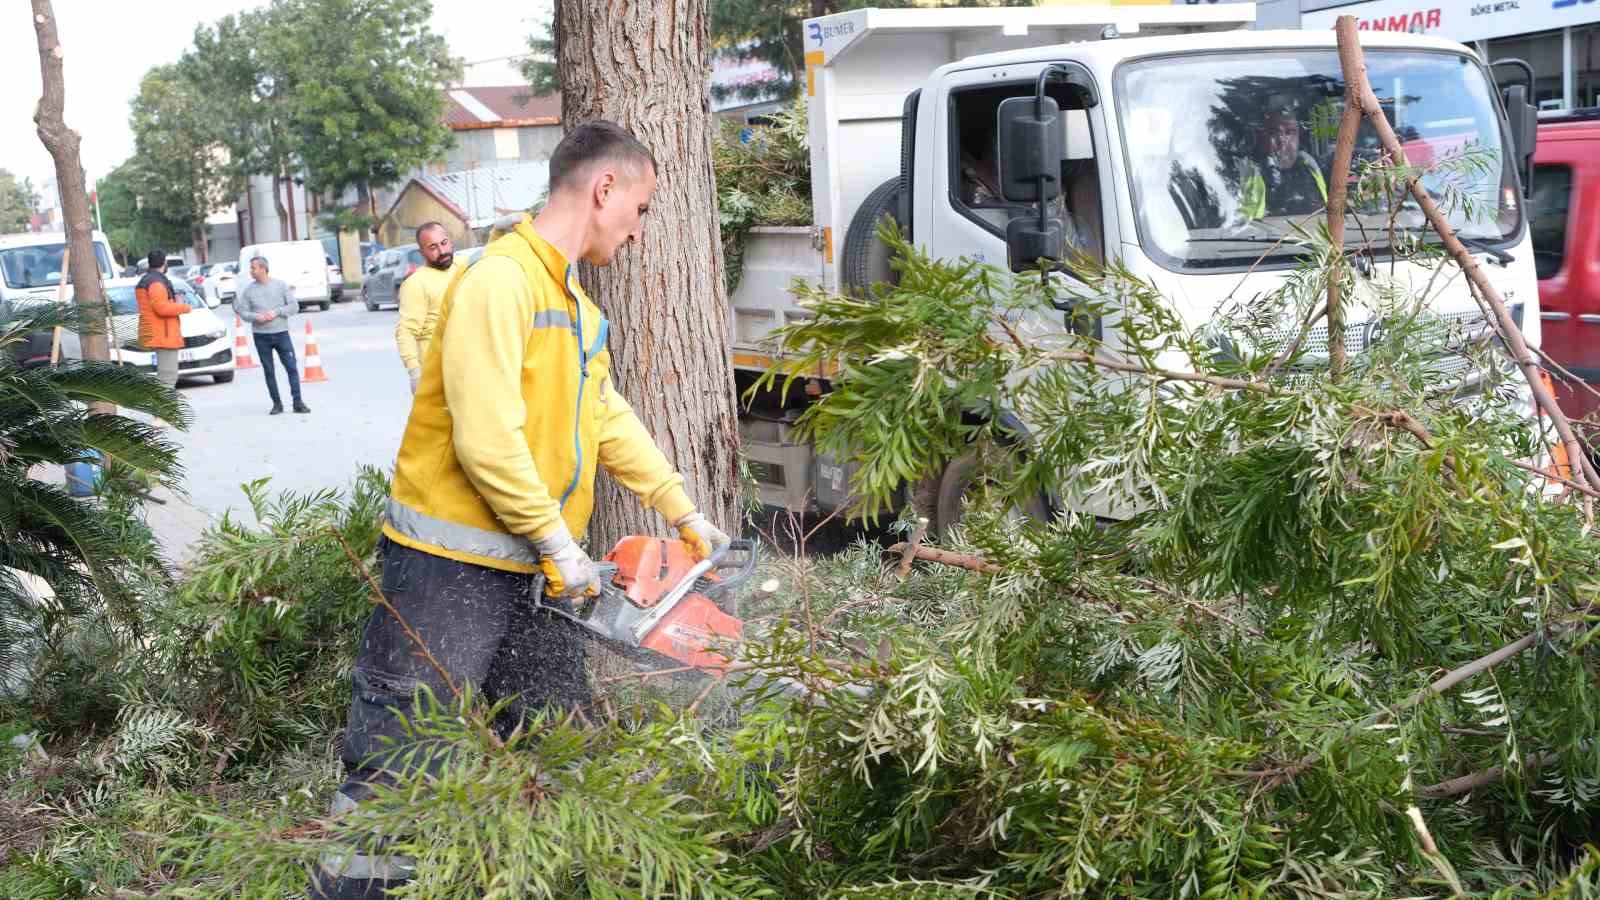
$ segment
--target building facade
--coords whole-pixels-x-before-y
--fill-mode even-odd
[[[1534,69],[1533,101],[1544,111],[1600,106],[1600,3],[1595,0],[1260,0],[1257,5],[1257,28],[1331,29],[1339,16],[1353,15],[1363,30],[1416,32],[1436,35],[1466,43],[1491,62],[1513,58],[1527,61]],[[1499,67],[1495,75],[1502,84],[1516,83],[1522,76],[1512,67]]]

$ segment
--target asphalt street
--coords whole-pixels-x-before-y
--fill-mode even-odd
[[[391,468],[410,403],[409,382],[392,339],[398,313],[389,309],[370,312],[357,300],[334,305],[328,312],[308,311],[292,318],[290,329],[302,369],[305,364],[306,322],[311,323],[328,381],[303,384],[303,396],[312,413],[269,416],[270,401],[261,368],[238,370],[232,383],[215,385],[209,377],[180,381],[178,389],[191,406],[194,420],[188,432],[178,432],[185,470],[184,494],[149,510],[150,522],[174,556],[184,557],[184,545],[228,511],[247,522],[255,523],[241,485],[260,478],[270,479],[271,490],[303,492],[347,486],[363,465]],[[235,321],[230,305],[216,309],[232,330]],[[286,406],[290,402],[282,366],[276,373]]]

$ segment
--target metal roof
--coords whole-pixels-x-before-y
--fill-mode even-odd
[[[412,178],[412,182],[431,193],[455,211],[471,229],[490,225],[501,216],[526,210],[546,195],[550,169],[547,162],[537,161],[517,164],[475,168],[440,174],[426,174]]]
[[[531,96],[527,85],[464,87],[449,88],[444,91],[446,103],[442,119],[452,130],[469,130],[479,128],[557,125],[561,120],[561,99],[559,94]]]

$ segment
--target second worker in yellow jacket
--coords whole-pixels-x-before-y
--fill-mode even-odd
[[[415,393],[420,382],[422,362],[437,325],[440,305],[448,288],[457,275],[465,269],[465,265],[454,260],[452,240],[440,222],[427,222],[415,231],[416,241],[425,263],[403,281],[398,293],[399,315],[395,336],[400,356],[410,378],[411,392]]]

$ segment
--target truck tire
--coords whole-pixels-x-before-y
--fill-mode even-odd
[[[930,533],[940,537],[947,535],[949,529],[959,523],[962,517],[967,495],[974,486],[978,467],[977,453],[969,453],[950,462],[939,477],[930,520]],[[1047,521],[1050,515],[1048,501],[1042,496],[1033,496],[1010,511],[1013,516],[1025,516],[1040,521]],[[917,509],[919,515],[928,515],[923,509]]]
[[[853,217],[847,230],[841,260],[841,280],[846,291],[857,296],[868,296],[872,285],[879,283],[897,284],[899,275],[890,266],[892,256],[889,248],[879,240],[876,233],[879,222],[886,217],[898,220],[899,198],[901,182],[898,175],[875,188],[863,201]]]

